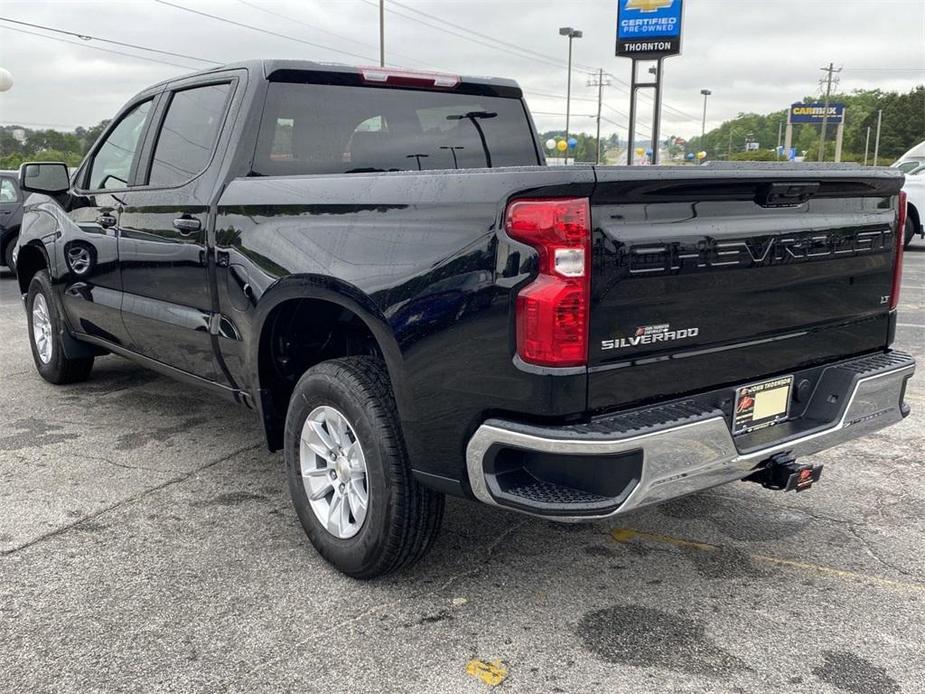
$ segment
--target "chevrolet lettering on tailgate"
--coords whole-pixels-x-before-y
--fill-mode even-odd
[[[777,264],[796,263],[843,256],[853,256],[889,250],[893,247],[893,233],[889,228],[849,233],[837,232],[752,238],[721,241],[706,237],[693,245],[674,242],[630,246],[626,260],[630,275],[691,271],[707,268],[732,267],[754,267]]]

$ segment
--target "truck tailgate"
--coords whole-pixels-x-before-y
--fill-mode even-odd
[[[843,357],[885,348],[889,342],[890,299],[896,243],[896,200],[903,178],[892,171],[840,167],[732,166],[668,169],[599,168],[592,202],[593,242],[589,366],[589,408],[600,410],[717,386],[738,384]]]

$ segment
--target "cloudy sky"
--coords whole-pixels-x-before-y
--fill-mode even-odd
[[[111,116],[128,97],[153,82],[213,64],[195,58],[222,63],[250,57],[288,57],[375,65],[378,59],[378,0],[168,0],[173,6],[154,0],[87,1],[81,0],[1,0],[0,17],[188,56],[182,57],[56,34],[46,30],[0,21],[0,64],[14,75],[14,88],[0,95],[0,124],[59,127],[91,125]],[[740,112],[767,112],[819,91],[820,67],[831,61],[842,68],[841,89],[907,90],[925,81],[925,0],[686,0],[683,55],[666,61],[663,133],[690,136],[700,133],[701,88],[711,89],[707,129]],[[573,129],[593,132],[596,89],[587,85],[587,71],[600,67],[614,76],[605,91],[604,130],[625,135],[630,61],[613,57],[617,0],[400,0],[386,0],[386,51],[389,64],[470,74],[512,77],[522,83],[540,129],[564,127],[567,40],[558,35],[558,28],[567,24],[584,31],[584,38],[576,41],[573,80]],[[640,128],[647,133],[651,119],[649,101],[643,99]],[[243,27],[190,13],[178,6],[220,16]],[[273,36],[255,28],[292,37]]]

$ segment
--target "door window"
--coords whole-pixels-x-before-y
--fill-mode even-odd
[[[0,178],[0,203],[8,203],[17,202],[17,196],[16,189],[12,181],[7,178]]]
[[[227,83],[193,88],[176,92],[173,96],[157,140],[149,176],[148,184],[152,186],[167,187],[183,184],[198,175],[207,167],[212,155],[223,118],[231,85]]]
[[[110,133],[95,155],[92,163],[88,185],[89,190],[119,189],[128,187],[133,161],[145,126],[152,102],[148,100],[138,105],[128,113]]]

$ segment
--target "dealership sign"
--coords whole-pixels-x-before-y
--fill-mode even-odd
[[[825,104],[819,103],[803,104],[805,103],[795,103],[790,108],[789,122],[793,124],[810,123],[821,124],[826,116],[826,108]],[[843,122],[845,108],[843,104],[829,104],[828,109],[827,121],[831,124],[838,124]]]
[[[640,59],[655,59],[681,53],[682,10],[683,0],[618,0],[618,11],[616,56]]]

